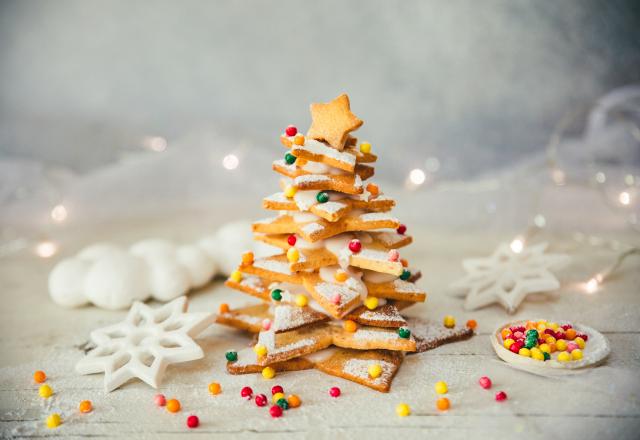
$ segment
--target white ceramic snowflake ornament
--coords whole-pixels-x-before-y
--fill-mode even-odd
[[[76,371],[81,374],[91,374],[104,372],[105,391],[109,392],[116,389],[132,378],[138,378],[157,389],[166,368],[169,364],[201,359],[204,355],[202,349],[192,339],[214,322],[214,316],[209,313],[187,313],[187,298],[182,296],[158,308],[154,309],[140,302],[135,302],[130,309],[125,320],[117,324],[92,331],[90,337],[95,346],[76,366]]]
[[[467,275],[450,286],[451,293],[458,296],[466,296],[464,307],[469,310],[474,310],[498,302],[510,313],[514,312],[527,295],[537,293],[553,291],[560,287],[559,281],[551,271],[561,269],[569,262],[569,256],[562,254],[544,254],[548,244],[544,243],[523,247],[519,252],[515,252],[508,243],[501,243],[490,257],[466,259],[462,263]]]

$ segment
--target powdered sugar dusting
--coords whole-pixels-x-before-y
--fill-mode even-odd
[[[307,183],[313,183],[326,182],[331,181],[329,177],[325,175],[319,175],[309,174],[305,175],[299,176],[294,179],[294,184],[297,186],[301,186]]]
[[[396,279],[393,283],[395,290],[400,293],[422,293],[422,290],[413,283],[405,281],[400,279]]]
[[[348,288],[347,286],[329,283],[320,283],[314,286],[317,293],[330,300],[337,294],[339,294],[341,299],[341,303],[346,303],[350,302],[355,298],[359,296],[359,292]]]
[[[308,235],[312,235],[315,233],[320,232],[324,230],[324,226],[318,223],[313,222],[306,225],[301,228],[302,232]]]
[[[389,330],[385,329],[373,329],[359,328],[353,335],[354,339],[363,340],[374,341],[382,339],[389,340],[399,339],[398,334],[394,331]]]
[[[373,360],[355,359],[349,359],[342,367],[344,373],[354,377],[366,380],[377,385],[390,382],[397,367],[392,363],[386,361],[371,359]],[[374,379],[369,376],[368,367],[374,364],[377,364],[381,366],[382,372],[380,376]]]
[[[291,275],[292,273],[290,269],[290,266],[288,262],[279,261],[271,259],[261,259],[254,261],[253,266],[259,268],[269,271],[273,272],[282,273],[287,275]]]
[[[374,212],[372,213],[368,213],[360,215],[360,219],[363,221],[367,222],[372,221],[387,221],[398,222],[398,219],[391,216],[388,213]]]
[[[323,155],[337,161],[348,165],[352,170],[355,166],[356,160],[356,156],[351,153],[337,150],[328,146],[323,143],[313,139],[305,139],[305,146],[292,145],[292,153],[296,156],[295,152],[305,151],[317,155]]]

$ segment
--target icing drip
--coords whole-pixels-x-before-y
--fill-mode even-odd
[[[389,274],[377,272],[369,270],[364,270],[363,281],[370,282],[376,284],[390,282],[397,280],[397,276]]]
[[[314,243],[311,243],[307,241],[300,237],[296,237],[296,242],[295,246],[300,249],[317,249],[322,248],[324,247],[324,243],[323,241],[319,241]]]
[[[346,270],[349,265],[351,256],[352,254],[348,247],[349,240],[353,239],[353,234],[340,234],[325,240],[326,249],[332,253],[337,256],[340,267]]]
[[[294,196],[293,199],[297,206],[300,211],[308,211],[313,205],[317,203],[316,196],[319,191],[297,191]]]
[[[306,212],[297,212],[293,211],[288,214],[289,215],[293,218],[296,223],[302,223],[313,222],[318,220],[321,218],[314,214]]]

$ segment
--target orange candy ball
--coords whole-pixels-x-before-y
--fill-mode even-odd
[[[228,313],[230,310],[229,305],[225,303],[221,303],[219,307],[219,313],[221,314]]]
[[[345,271],[341,270],[338,270],[334,275],[335,280],[339,282],[343,282],[347,280],[348,276],[348,275]]]
[[[79,411],[83,413],[87,413],[92,411],[92,402],[88,400],[84,400],[80,402],[79,407]]]
[[[220,384],[216,382],[213,382],[208,385],[208,391],[213,395],[217,395],[221,393],[221,386]]]
[[[35,382],[39,383],[43,383],[45,382],[47,377],[44,371],[39,370],[35,372],[34,373],[33,377]]]
[[[501,335],[502,339],[505,340],[511,338],[512,333],[508,328],[504,328],[503,330],[502,328]]]
[[[408,260],[403,258],[400,261],[403,267],[408,267]]]
[[[570,328],[565,331],[565,338],[569,340],[574,340],[577,334],[576,330],[572,328]]]
[[[301,405],[301,401],[299,397],[296,395],[290,395],[287,397],[287,401],[288,403],[290,408],[296,408],[300,406]]]
[[[244,265],[248,265],[253,263],[254,259],[254,255],[253,252],[249,251],[242,254],[242,262]]]
[[[473,330],[477,327],[477,321],[473,319],[467,320],[466,327]]]
[[[436,400],[436,406],[438,410],[443,411],[448,410],[450,407],[450,402],[448,398],[443,397]]]
[[[356,331],[357,329],[357,325],[354,321],[350,320],[346,320],[343,325],[345,330],[352,333]]]
[[[377,196],[379,193],[379,186],[373,183],[369,183],[366,187],[366,190],[373,196]]]
[[[180,411],[181,407],[179,400],[175,399],[171,399],[166,402],[166,407],[167,411],[174,413]]]

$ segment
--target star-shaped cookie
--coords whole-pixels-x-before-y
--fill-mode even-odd
[[[76,366],[76,371],[81,374],[91,374],[104,372],[105,391],[109,392],[119,387],[132,378],[138,378],[155,388],[159,386],[163,373],[169,364],[189,361],[201,358],[205,355],[202,350],[192,339],[214,322],[214,316],[209,313],[187,313],[187,298],[182,296],[158,308],[154,309],[140,302],[134,302],[125,320],[120,323],[92,331],[90,337],[95,346]]]
[[[513,313],[526,296],[533,293],[548,292],[560,288],[560,283],[550,269],[560,269],[568,263],[569,257],[563,254],[545,254],[548,243],[542,243],[526,247],[519,252],[514,252],[507,243],[501,243],[490,257],[466,259],[462,263],[467,275],[450,286],[450,292],[457,296],[466,296],[465,309],[474,310],[497,302],[504,306],[509,313]]]
[[[310,108],[312,119],[312,124],[307,133],[307,137],[315,140],[324,141],[337,150],[343,150],[348,137],[349,133],[359,128],[364,123],[351,112],[349,99],[346,94],[343,94],[328,103],[315,103],[311,104]]]

